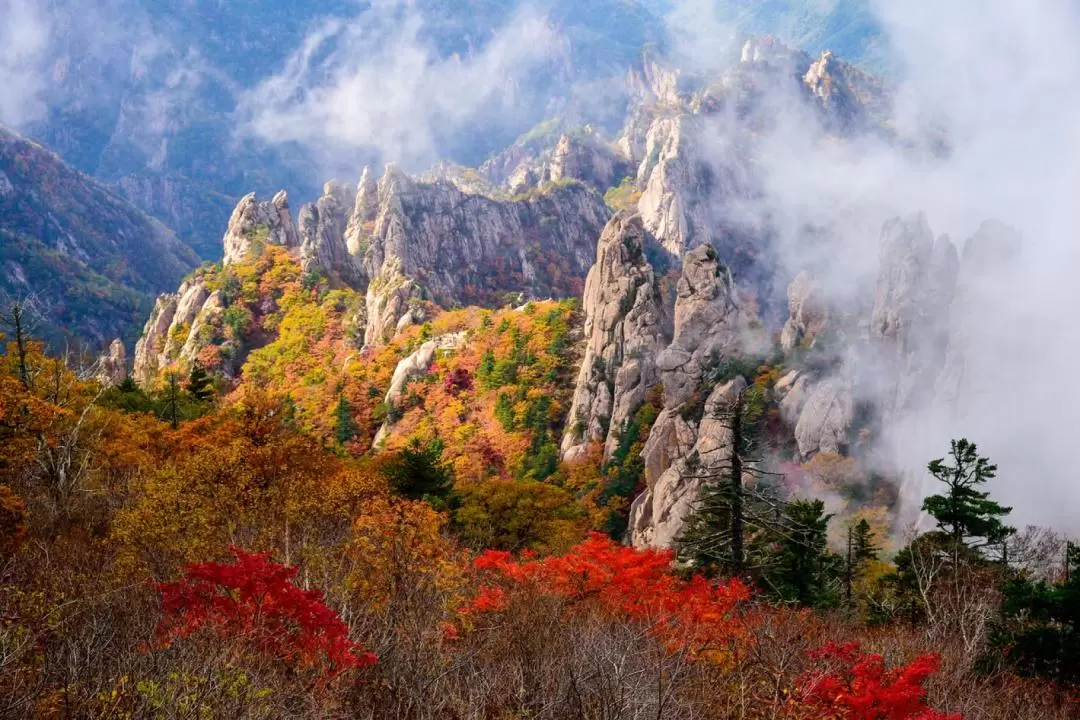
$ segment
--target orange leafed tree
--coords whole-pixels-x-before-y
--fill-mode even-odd
[[[592,533],[588,538],[565,554],[541,559],[527,556],[517,561],[507,552],[487,551],[474,560],[474,568],[482,579],[475,600],[461,609],[465,617],[508,609],[515,592],[523,591],[558,597],[567,602],[567,612],[598,611],[616,618],[644,623],[673,650],[687,651],[691,657],[721,661],[728,659],[732,645],[746,635],[739,608],[751,596],[748,588],[737,579],[717,584],[697,575],[686,581],[671,573],[672,555],[671,551],[642,551],[617,544],[604,534]]]

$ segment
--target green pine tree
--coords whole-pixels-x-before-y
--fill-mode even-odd
[[[978,455],[976,445],[965,439],[951,441],[950,458],[953,464],[948,464],[944,457],[928,463],[928,470],[933,477],[947,486],[943,495],[932,495],[924,501],[923,510],[934,518],[939,532],[947,537],[955,562],[963,555],[977,554],[987,546],[1001,546],[1016,530],[1001,522],[1012,510],[990,499],[988,492],[980,491],[979,487],[996,476],[997,466],[990,463],[989,459]]]
[[[353,417],[351,408],[344,395],[339,395],[339,399],[335,411],[335,438],[339,446],[343,446],[350,442],[357,436],[359,429]]]
[[[692,565],[697,573],[747,576],[750,563],[747,559],[754,555],[752,564],[759,565],[757,555],[764,530],[774,523],[775,503],[767,502],[762,487],[749,492],[743,483],[746,476],[762,479],[768,474],[759,470],[754,453],[757,426],[762,416],[759,399],[752,388],[741,392],[728,407],[716,410],[713,419],[722,421],[731,432],[733,448],[729,459],[719,467],[703,470],[694,456],[688,458],[687,468],[689,476],[703,479],[693,510],[675,544],[679,560]]]
[[[860,575],[864,567],[870,562],[877,559],[879,550],[874,541],[871,526],[865,518],[855,525],[848,528],[847,545],[844,568],[845,601],[849,606],[852,601],[854,582]]]
[[[453,489],[453,478],[442,460],[443,445],[440,440],[434,439],[424,443],[414,437],[410,443],[389,460],[383,471],[392,488],[401,495],[410,499],[427,500],[438,506],[442,506]]]
[[[857,569],[877,559],[881,550],[874,541],[872,529],[868,521],[864,518],[852,528],[852,561]]]
[[[1064,581],[1055,585],[1042,580],[1035,581],[1025,578],[1015,578],[1005,584],[1001,623],[992,634],[991,645],[1004,662],[1022,675],[1044,678],[1055,682],[1059,689],[1080,688],[1080,548],[1068,543],[1066,550],[1066,572]]]
[[[200,365],[194,365],[190,372],[186,388],[186,392],[199,402],[205,402],[213,398],[215,393],[213,385],[213,380],[205,370]]]
[[[165,378],[165,386],[162,395],[162,417],[169,422],[172,429],[178,429],[181,416],[182,393],[177,373],[173,372],[168,372]]]
[[[765,583],[781,602],[794,602],[810,607],[822,607],[834,604],[836,600],[836,585],[842,570],[841,558],[827,549],[828,524],[833,515],[827,514],[822,500],[797,500],[787,505],[784,513],[782,527],[774,531],[776,538],[776,549],[774,559],[765,574]]]

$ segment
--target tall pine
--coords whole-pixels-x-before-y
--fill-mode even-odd
[[[353,417],[351,408],[344,395],[339,395],[339,399],[335,411],[335,438],[339,446],[343,446],[352,441],[358,433],[358,427]]]
[[[946,486],[944,494],[930,496],[924,501],[923,510],[935,519],[939,533],[946,538],[955,561],[963,555],[981,554],[982,549],[991,546],[1000,546],[1016,531],[1001,520],[1012,511],[991,499],[988,492],[978,489],[996,476],[997,468],[988,458],[979,456],[976,445],[965,439],[952,440],[949,458],[940,458],[930,462],[927,467],[931,475]]]
[[[827,549],[828,524],[832,516],[825,512],[824,502],[820,500],[796,500],[786,505],[781,525],[773,530],[776,540],[774,559],[765,575],[766,584],[781,601],[798,603],[802,605],[818,607],[834,604],[836,597],[836,587],[842,566],[841,558]]]

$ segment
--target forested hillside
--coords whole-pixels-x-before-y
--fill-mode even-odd
[[[1080,349],[1066,313],[1079,302],[1071,201],[1080,153],[1063,130],[1080,124],[1074,13],[1066,2],[1019,10],[1006,4],[842,3],[648,3],[672,20],[664,26],[636,0],[222,4],[0,0],[0,39],[21,38],[0,56],[2,112],[42,110],[26,123],[62,155],[0,128],[0,719],[380,718],[433,719],[1071,720],[1080,716],[1080,573],[1071,433],[1080,419],[1071,383]],[[880,21],[910,74],[898,86],[823,46],[836,44],[862,62],[875,55]],[[785,30],[814,53],[772,37],[732,33],[731,20],[744,27]],[[113,192],[172,222],[189,246]],[[62,161],[63,156],[110,183],[111,191]]]

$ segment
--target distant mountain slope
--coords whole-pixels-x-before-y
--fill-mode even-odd
[[[265,194],[285,185],[298,200],[318,198],[323,178],[340,170],[321,166],[309,154],[311,148],[288,143],[262,143],[238,133],[237,105],[244,93],[280,71],[330,17],[364,35],[349,52],[355,62],[385,74],[377,63],[404,53],[399,40],[427,53],[431,61],[457,57],[464,62],[482,52],[522,6],[517,0],[422,0],[388,9],[389,4],[334,0],[318,3],[223,3],[213,0],[166,3],[149,0],[118,0],[87,7],[87,0],[59,0],[48,10],[52,36],[42,60],[47,113],[19,129],[55,150],[68,162],[114,187],[125,198],[170,226],[206,259],[221,258],[220,235],[238,198],[253,189]],[[478,133],[471,124],[463,134],[438,123],[438,150],[443,157],[474,165],[550,113],[577,83],[602,80],[621,72],[645,43],[656,41],[662,33],[659,21],[634,0],[542,0],[528,4],[544,14],[566,43],[543,71],[504,79],[515,112],[489,113],[495,131]],[[340,160],[350,167],[402,157],[381,157],[375,148]],[[386,87],[407,92],[409,76]],[[110,42],[92,41],[99,26]],[[360,96],[363,107],[386,99]],[[422,19],[414,37],[409,29],[414,18]],[[341,38],[333,38],[323,49],[330,51]]]
[[[87,176],[63,163],[57,155],[0,125],[0,291],[15,296],[36,295],[46,315],[43,335],[52,341],[77,338],[101,345],[117,336],[129,339],[148,313],[155,293],[175,286],[176,282],[199,262],[195,253],[164,226],[142,213]]]
[[[888,71],[889,65],[882,29],[871,8],[869,0],[831,0],[824,2],[817,0],[717,0],[713,3],[717,19],[731,24],[735,29],[747,34],[769,34],[812,54],[817,54],[825,50],[831,50],[848,61],[865,69],[880,73]],[[659,17],[664,17],[679,4],[674,0],[642,0],[642,4]]]

